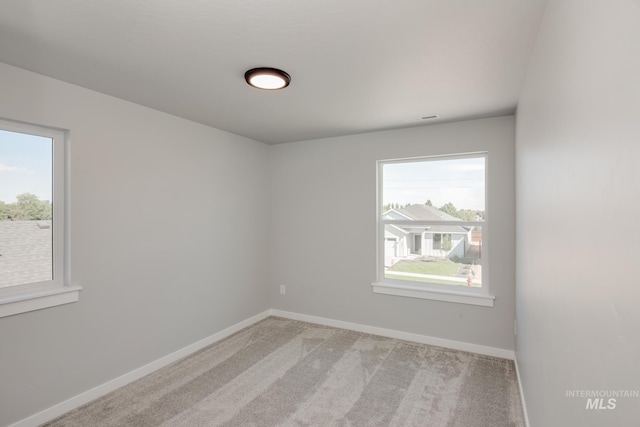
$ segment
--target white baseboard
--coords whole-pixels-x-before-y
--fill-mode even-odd
[[[464,351],[507,359],[512,360],[516,359],[514,351],[510,350],[457,341],[388,329],[341,321],[280,310],[270,309],[272,315],[290,319],[303,321],[328,326],[351,330],[359,332],[399,339],[452,349]]]
[[[525,399],[523,389],[521,378],[518,365],[517,356],[515,354],[514,361],[516,371],[516,375],[521,399],[521,403],[523,408],[523,415],[525,423],[525,427],[529,427],[530,426],[528,416]]]
[[[80,394],[8,426],[9,427],[36,427],[89,402],[105,395],[136,380],[195,352],[205,347],[223,339],[251,325],[268,317],[272,312],[268,310],[260,313],[199,341],[141,367]]]

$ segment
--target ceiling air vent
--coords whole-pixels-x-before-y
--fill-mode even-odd
[[[408,118],[403,121],[410,123],[432,120],[438,118],[438,116],[436,115],[424,115],[426,116],[421,116]]]

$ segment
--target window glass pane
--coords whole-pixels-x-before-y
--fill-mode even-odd
[[[0,288],[52,280],[53,276],[53,262],[52,187],[53,140],[49,138],[8,131],[0,129]]]
[[[461,220],[471,221],[484,220],[485,214],[485,158],[481,156],[450,159],[434,159],[383,164],[383,219],[442,221]]]
[[[436,226],[417,228],[409,228],[386,224],[385,229],[384,254],[384,278],[412,281],[476,287],[482,287],[482,227],[474,226]]]
[[[420,159],[396,162],[392,161],[382,164],[382,215],[384,231],[384,278],[416,282],[423,282],[470,287],[482,287],[482,228],[469,222],[485,221],[485,166],[486,160],[483,154],[456,157]],[[415,226],[406,221],[416,221]]]

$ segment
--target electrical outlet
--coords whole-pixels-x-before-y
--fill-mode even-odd
[[[285,285],[280,285],[280,294],[283,295],[286,293],[286,289]]]

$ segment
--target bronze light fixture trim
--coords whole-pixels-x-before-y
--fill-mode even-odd
[[[250,86],[260,89],[267,90],[276,90],[286,88],[290,83],[291,79],[288,73],[275,68],[263,67],[259,67],[248,70],[245,74],[245,79]]]

